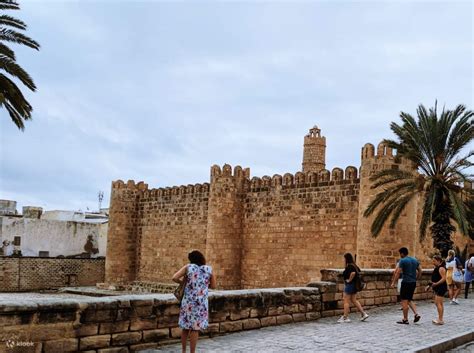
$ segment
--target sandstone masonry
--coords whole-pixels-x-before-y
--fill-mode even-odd
[[[363,213],[374,194],[369,177],[382,168],[412,169],[411,164],[399,158],[381,142],[376,148],[370,142],[362,148],[360,168],[352,166],[327,170],[325,158],[326,141],[319,128],[313,127],[305,138],[302,171],[292,174],[252,177],[248,168],[227,165],[211,167],[210,183],[151,189],[144,183],[114,181],[112,185],[106,264],[106,282],[110,284],[129,283],[134,281],[169,282],[173,273],[187,262],[186,255],[192,248],[204,251],[218,278],[219,288],[227,289],[277,287],[300,285],[319,279],[322,268],[343,266],[343,253],[350,252],[357,254],[358,263],[364,268],[394,268],[398,256],[398,248],[405,246],[426,265],[430,266],[429,257],[433,251],[429,237],[421,244],[418,239],[418,224],[422,200],[414,200],[402,215],[395,229],[384,229],[376,240],[369,235],[372,218],[364,218]],[[461,247],[468,243],[474,251],[474,243],[456,233],[453,241]]]

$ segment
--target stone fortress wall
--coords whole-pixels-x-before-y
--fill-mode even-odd
[[[418,222],[421,206],[420,199],[408,205],[395,229],[385,228],[376,240],[370,236],[371,218],[366,219],[362,215],[375,192],[370,187],[370,175],[383,168],[411,169],[410,163],[396,158],[390,149],[380,143],[376,149],[372,144],[366,144],[362,149],[360,168],[353,167],[326,169],[325,158],[326,140],[315,126],[304,139],[303,170],[296,173],[251,178],[249,168],[214,165],[211,169],[210,183],[154,189],[143,183],[116,181],[112,183],[106,263],[106,282],[111,284],[138,281],[169,282],[173,273],[187,262],[187,254],[190,249],[201,249],[214,269],[221,289],[257,288],[302,285],[320,278],[320,269],[343,266],[343,253],[350,252],[357,254],[358,264],[365,268],[394,268],[400,246],[407,246],[413,254],[421,259],[424,266],[430,266],[429,257],[433,251],[429,236],[422,245],[418,240]],[[454,239],[457,245],[462,247],[468,243],[468,239],[455,234]],[[471,240],[470,245],[474,251],[474,244]]]

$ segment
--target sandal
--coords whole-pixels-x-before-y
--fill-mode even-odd
[[[404,324],[408,325],[409,323],[409,321],[404,319],[401,320],[396,322],[398,324]]]
[[[417,323],[421,318],[421,316],[417,314],[416,314],[414,318],[414,323]]]
[[[433,319],[432,322],[433,324],[438,325],[443,325],[444,323],[444,321],[440,321],[436,319]]]

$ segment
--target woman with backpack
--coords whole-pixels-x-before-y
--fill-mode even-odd
[[[360,268],[356,265],[353,256],[349,253],[344,254],[345,264],[345,269],[343,273],[344,285],[343,299],[344,301],[344,313],[342,317],[336,322],[341,323],[347,323],[351,321],[349,318],[350,306],[351,303],[355,305],[361,314],[360,321],[365,321],[369,316],[364,310],[361,304],[357,299],[357,293],[361,288]]]

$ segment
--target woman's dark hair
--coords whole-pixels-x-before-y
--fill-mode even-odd
[[[188,258],[191,264],[195,264],[199,266],[205,265],[206,264],[206,260],[204,256],[200,251],[196,250],[193,250],[195,251],[191,251],[188,255]]]
[[[351,264],[355,264],[354,258],[353,257],[351,253],[345,253],[344,255],[346,266],[350,265]]]
[[[444,265],[444,261],[441,255],[439,255],[437,254],[433,256],[433,259],[437,260],[441,265]]]

